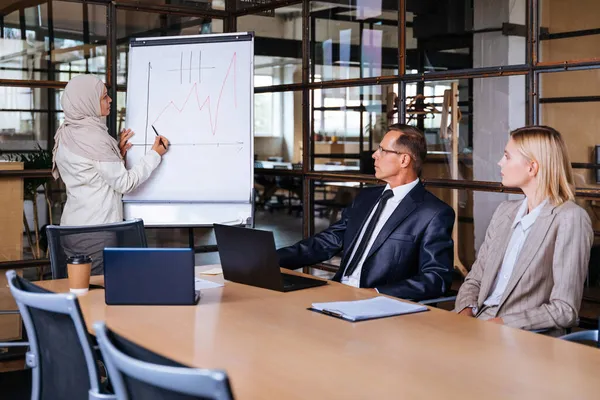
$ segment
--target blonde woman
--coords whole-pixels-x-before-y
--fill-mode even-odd
[[[502,202],[494,213],[476,261],[459,291],[455,309],[459,314],[527,330],[548,330],[548,334],[555,336],[563,334],[565,328],[575,325],[577,321],[593,238],[593,233],[589,217],[583,209],[574,203],[573,173],[565,144],[559,132],[551,128],[543,126],[531,126],[512,131],[500,163],[503,186],[519,187],[526,196],[524,200]]]
[[[156,138],[151,150],[131,169],[126,170],[123,158],[131,144],[127,141],[134,133],[129,130],[122,131],[120,143],[110,136],[104,119],[110,112],[111,99],[103,82],[93,75],[79,75],[69,81],[61,98],[61,102],[65,117],[64,122],[56,132],[53,153],[53,165],[52,172],[55,179],[61,177],[66,187],[67,199],[61,218],[61,225],[75,226],[105,224],[123,221],[122,195],[135,189],[149,178],[152,173],[159,165],[168,147],[168,140],[161,136]],[[96,234],[64,240],[66,254],[79,253],[91,255],[94,260],[93,273],[102,274],[101,255],[102,249],[112,243],[109,235]]]

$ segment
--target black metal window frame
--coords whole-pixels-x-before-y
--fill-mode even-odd
[[[411,74],[406,74],[406,30],[410,25],[406,19],[406,0],[398,0],[398,47],[397,56],[398,74],[378,77],[311,82],[310,0],[283,0],[237,9],[237,0],[225,0],[225,10],[206,9],[199,6],[149,5],[142,1],[128,0],[59,0],[65,2],[102,5],[107,7],[106,24],[106,36],[107,54],[106,77],[110,95],[115,99],[117,91],[126,89],[116,85],[117,58],[117,10],[124,10],[172,15],[206,17],[224,20],[224,33],[237,31],[237,17],[273,11],[277,8],[302,4],[302,82],[255,88],[255,93],[268,93],[297,91],[302,93],[302,140],[303,144],[302,169],[289,171],[275,170],[259,170],[260,173],[303,177],[303,233],[305,237],[314,233],[314,208],[313,201],[314,183],[321,180],[371,183],[377,181],[372,176],[350,173],[334,173],[316,172],[312,170],[315,158],[314,143],[310,140],[312,127],[311,110],[311,94],[314,89],[325,89],[390,84],[398,84],[400,98],[404,105],[405,83],[443,80],[524,76],[526,83],[526,124],[539,124],[539,104],[555,102],[576,101],[565,98],[539,98],[540,74],[547,73],[593,69],[600,69],[600,58],[593,58],[552,62],[541,62],[538,58],[541,40],[548,40],[597,34],[597,30],[590,30],[552,34],[540,32],[539,11],[541,0],[526,0],[526,60],[524,64]],[[427,179],[424,184],[434,187],[499,192],[513,192],[496,182],[444,179]],[[57,89],[63,88],[67,83],[55,80],[51,74],[48,80],[28,80],[0,79],[0,86]],[[600,189],[588,188],[577,188],[577,196],[584,198],[600,200]],[[108,123],[110,132],[116,135],[117,117],[115,100]],[[572,163],[575,168],[597,169],[600,165],[591,163]],[[52,25],[49,21],[50,52],[54,49]],[[581,101],[600,101],[600,96],[589,96]],[[399,121],[405,121],[404,107],[400,107]],[[519,27],[503,26],[485,31],[512,29]],[[83,20],[84,32],[90,24]],[[84,37],[89,39],[89,31],[84,33]],[[47,143],[52,146],[51,134]],[[37,171],[43,175],[50,171]],[[53,0],[48,0],[49,10]],[[0,26],[4,23],[0,14]]]

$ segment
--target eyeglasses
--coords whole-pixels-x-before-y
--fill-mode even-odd
[[[380,153],[381,154],[385,154],[390,153],[398,155],[406,154],[411,155],[408,153],[406,153],[398,151],[385,149],[380,146],[379,145],[376,151]]]
[[[378,146],[377,151],[378,152],[381,154],[392,153],[398,155],[402,153],[398,151],[385,149],[380,146]]]

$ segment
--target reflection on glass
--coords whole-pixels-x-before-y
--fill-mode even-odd
[[[322,80],[330,80],[334,79],[333,74],[333,70],[332,66],[333,62],[332,53],[332,39],[324,40],[322,44],[323,60],[323,75]]]
[[[212,33],[223,33],[223,20],[205,17],[190,17],[124,10],[119,10],[117,14],[117,37],[118,41],[117,52],[117,85],[126,85],[129,43],[129,40],[134,37],[145,37],[168,36],[193,35]]]
[[[388,115],[387,104],[387,98],[394,95],[396,85],[376,85],[346,88],[324,89],[314,89],[311,93],[311,112],[313,129],[312,139],[314,143],[315,164],[314,171],[351,171],[372,174],[372,153],[387,130],[390,121],[394,122],[395,118],[393,114]]]
[[[53,56],[53,61],[58,72],[57,79],[63,81],[69,81],[74,75],[82,73],[91,73],[96,75],[105,82],[107,56],[106,45],[97,42],[106,43],[106,7],[98,5],[86,5],[68,2],[53,1],[53,19],[55,34],[55,40]],[[85,12],[87,16],[87,25],[80,16]]]
[[[41,18],[45,11],[45,7],[32,7],[24,9],[25,19],[25,24],[21,27],[19,11],[13,12],[3,17],[4,37],[0,39],[0,78],[9,79],[47,79],[47,69],[49,44],[47,35],[41,32],[45,27]]]
[[[49,122],[54,127],[58,126],[62,117],[62,113],[53,113],[26,111],[0,111],[0,151],[10,151],[33,150],[37,149],[38,145],[43,149],[48,148],[48,142]],[[14,89],[12,88],[0,88],[0,94],[5,99],[9,99],[14,100],[14,92],[7,92],[2,89]],[[2,105],[2,100],[0,100],[0,108]],[[48,120],[51,117],[52,121]]]
[[[508,77],[481,78],[411,83],[406,84],[407,101],[406,114],[406,121],[424,131],[428,146],[428,156],[423,171],[424,178],[459,179],[487,181],[500,181],[500,176],[496,163],[501,157],[510,131],[525,125],[525,79],[521,76]],[[459,132],[453,133],[452,108],[456,104],[458,117],[456,124]],[[456,98],[452,99],[452,85],[456,85]],[[457,141],[457,153],[453,154],[455,137]],[[456,176],[452,173],[456,167]],[[455,160],[458,166],[453,167]]]
[[[36,149],[38,145],[46,149],[48,141],[48,134],[53,135],[56,128],[61,123],[63,116],[56,104],[60,105],[60,95],[62,91],[35,88],[17,87],[0,87],[0,151],[15,151]]]
[[[382,62],[381,58],[382,52],[382,32],[378,30],[365,29],[362,33],[362,59],[363,77],[376,77],[381,75],[381,68]]]
[[[525,27],[526,2],[522,1],[460,1],[456,2],[440,1],[427,3],[419,2],[407,2],[406,15],[407,24],[406,37],[407,52],[406,50],[407,73],[425,73],[439,71],[520,64],[525,63],[526,43],[525,36],[517,32]]]
[[[270,82],[264,81],[255,82],[255,87],[275,85],[297,83],[301,82],[301,66],[302,68],[301,58],[280,57],[262,56],[255,56],[254,60],[255,68],[255,75],[264,76],[268,76],[271,78]]]
[[[106,6],[59,1],[53,1],[51,10],[46,4],[24,9],[25,23],[22,27],[18,10],[4,17],[4,38],[0,38],[0,78],[38,80],[57,80],[68,81],[74,74],[85,73],[95,73],[103,80],[106,69],[106,45],[97,43],[106,41]],[[53,42],[51,47],[49,32],[49,17],[52,17]],[[52,9],[52,16],[47,15]],[[86,18],[84,24],[83,14]]]
[[[276,93],[262,93],[254,95],[254,115],[255,135],[254,148],[255,160],[264,161],[264,165],[257,165],[256,168],[274,168],[293,169],[293,163],[301,162],[302,156],[301,150],[302,136],[301,110],[302,98],[301,92],[278,92]],[[255,76],[255,83],[258,79],[266,82],[270,78]],[[276,164],[272,164],[274,160]]]
[[[239,17],[237,21],[237,31],[255,31],[255,74],[268,75],[273,77],[273,85],[302,83],[302,34],[299,28],[302,24],[302,4],[274,9],[271,16],[259,15],[250,15]]]
[[[433,82],[427,82],[423,84],[411,83],[406,83],[406,100],[407,104],[406,119],[407,123],[414,124],[418,121],[422,121],[422,128],[425,132],[432,131],[436,133],[440,127],[442,116],[442,109],[444,101],[444,95],[446,91],[451,89],[451,81],[437,81]]]
[[[107,56],[106,45],[106,29],[107,7],[102,5],[83,4],[59,1],[53,1],[52,5],[54,33],[55,37],[53,56],[53,63],[58,72],[56,78],[63,81],[69,81],[75,74],[90,73],[97,75],[100,79],[105,80]],[[87,20],[81,19],[84,14]]]
[[[273,93],[254,94],[254,104],[255,110],[254,117],[255,135],[270,136],[279,136],[274,134],[274,119],[273,106],[275,94]]]
[[[357,0],[357,15],[356,20],[364,20],[377,17],[377,16],[381,15],[382,9],[382,0]]]
[[[350,69],[351,65],[350,60],[352,37],[352,29],[345,29],[340,31],[340,56],[339,63],[341,70],[341,75],[338,77],[341,79],[350,79]]]
[[[311,2],[311,27],[310,36],[313,49],[311,57],[312,70],[311,81],[324,81],[340,79],[349,79],[365,77],[375,77],[397,73],[398,68],[397,39],[397,11],[382,9],[382,0],[360,0],[356,5],[322,2]],[[392,7],[397,4],[391,3],[387,7]]]

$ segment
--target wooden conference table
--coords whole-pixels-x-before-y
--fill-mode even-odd
[[[600,392],[597,382],[600,371],[600,350],[585,346],[468,318],[437,309],[417,314],[353,323],[305,310],[313,302],[365,299],[375,295],[372,291],[352,288],[333,282],[326,286],[287,293],[281,293],[225,281],[225,287],[204,290],[198,306],[151,307],[147,306],[105,306],[103,290],[93,290],[78,299],[89,330],[95,321],[104,320],[111,329],[144,347],[190,366],[223,369],[228,372],[236,399],[510,399],[597,399]],[[68,292],[68,280],[37,282],[51,291]],[[197,275],[212,266],[196,268],[197,277],[223,283],[223,276]],[[103,284],[103,277],[92,277],[92,283]]]

